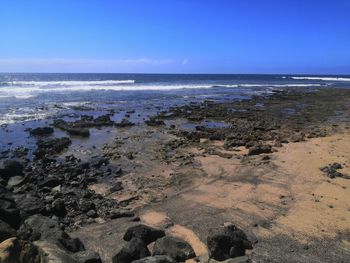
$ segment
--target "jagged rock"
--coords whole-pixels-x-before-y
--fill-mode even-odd
[[[177,261],[182,262],[187,261],[185,260],[193,258],[196,256],[194,251],[190,245],[186,242],[180,239],[174,237],[166,236],[156,240],[153,250],[153,255],[167,255],[171,257]]]
[[[149,118],[151,119],[145,121],[145,123],[149,126],[161,126],[165,125],[165,122],[162,120],[158,119],[154,117]]]
[[[115,126],[123,128],[126,127],[130,127],[135,125],[135,124],[131,122],[127,119],[123,119],[121,122],[117,123],[115,123]]]
[[[10,225],[5,222],[1,220],[0,221],[0,242],[3,242],[5,240],[16,236],[16,231]]]
[[[30,130],[30,134],[36,136],[49,135],[53,133],[54,131],[52,127],[37,127],[39,128],[32,129]]]
[[[25,220],[19,229],[18,234],[22,239],[34,241],[39,240],[48,241],[61,247],[71,252],[76,252],[84,250],[84,247],[80,240],[76,238],[72,238],[65,232],[61,229],[57,221],[41,215],[33,215]]]
[[[91,158],[89,162],[91,166],[95,168],[99,168],[103,165],[108,165],[109,163],[109,159],[107,157],[95,156]]]
[[[38,158],[42,158],[46,156],[47,155],[54,155],[59,153],[65,149],[71,144],[71,140],[67,137],[63,137],[61,138],[57,138],[50,140],[39,140],[37,143],[37,149],[34,153],[35,157]]]
[[[73,255],[75,259],[79,261],[81,263],[102,263],[102,261],[98,253],[92,251],[86,250],[87,251],[82,251],[78,252]]]
[[[53,124],[54,126],[67,132],[71,135],[86,137],[89,137],[90,134],[89,129],[80,127],[76,127],[74,123],[69,123],[63,120],[64,119],[58,119],[60,120],[55,120]]]
[[[23,166],[21,162],[17,160],[13,159],[8,159],[10,160],[1,160],[0,163],[0,177],[6,180],[8,180],[10,177],[15,176],[22,175],[23,170]]]
[[[178,263],[174,259],[168,256],[164,255],[154,255],[156,256],[146,257],[145,258],[138,260],[132,262],[134,263]]]
[[[243,231],[239,229],[233,225],[228,226],[214,229],[210,230],[210,232],[207,238],[207,244],[209,251],[210,257],[216,260],[221,261],[231,258],[233,258],[241,256],[245,256],[245,249],[252,249],[252,245]]]
[[[123,190],[123,187],[121,182],[117,182],[110,188],[109,188],[108,192],[111,193],[117,192]]]
[[[80,263],[79,261],[75,259],[72,253],[66,251],[60,247],[56,244],[49,241],[35,241],[34,244],[38,249],[39,252],[40,262],[51,263]]]
[[[15,237],[11,238],[10,238],[0,243],[0,262],[3,263],[12,263],[19,262],[20,251],[21,249],[20,244],[17,238]]]
[[[150,251],[149,251],[145,242],[139,238],[138,238],[133,237],[114,257],[113,255],[112,262],[115,263],[129,263],[142,258],[150,256]]]
[[[350,176],[344,174],[338,171],[340,169],[342,169],[342,165],[338,163],[332,163],[334,164],[330,164],[327,166],[320,168],[321,171],[325,173],[328,177],[334,179],[332,178],[341,177],[346,179],[350,179]]]
[[[43,181],[38,184],[40,188],[47,187],[55,187],[61,184],[62,183],[62,179],[59,178],[55,176],[48,176],[50,177],[46,177]]]
[[[64,201],[64,200],[59,198],[57,199],[53,202],[52,203],[52,210],[55,215],[59,216],[63,216],[67,213]]]
[[[129,241],[133,238],[139,238],[144,241],[147,245],[155,241],[159,238],[165,236],[165,232],[163,230],[155,229],[151,227],[145,225],[139,224],[141,225],[134,226],[129,228],[126,232],[123,238],[125,241]]]
[[[30,195],[26,195],[22,194],[24,195],[16,195],[14,196],[17,206],[20,211],[22,218],[26,218],[32,215],[37,214],[43,213],[45,210],[45,203],[39,198],[35,196],[28,194]]]
[[[25,178],[21,176],[14,176],[10,178],[9,179],[7,185],[10,187],[16,187],[21,186],[24,182],[25,184]]]
[[[221,262],[223,263],[249,263],[251,262],[249,258],[246,256],[239,256],[241,257],[231,258],[224,261]]]
[[[27,218],[21,226],[18,232],[19,235],[22,239],[35,241],[36,240],[48,240],[56,242],[61,239],[65,239],[69,238],[68,234],[63,231],[60,227],[57,221],[41,215],[37,214]]]
[[[254,146],[250,148],[249,147],[248,155],[258,155],[264,153],[272,153],[272,149],[271,145],[258,145]]]
[[[84,251],[85,249],[84,245],[83,244],[79,238],[65,238],[63,239],[59,239],[60,243],[69,251],[71,252],[75,252]]]
[[[124,217],[133,217],[135,215],[134,212],[130,211],[131,210],[121,209],[115,209],[111,211],[110,212],[110,218],[113,219]]]
[[[0,219],[8,224],[12,227],[16,229],[19,227],[21,221],[21,217],[20,212],[15,203],[10,192],[4,188],[0,188]]]

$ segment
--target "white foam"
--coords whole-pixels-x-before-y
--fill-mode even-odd
[[[56,92],[54,93],[89,91],[148,91],[157,90],[162,91],[182,89],[198,89],[221,88],[251,88],[264,87],[268,88],[279,87],[281,88],[286,87],[312,87],[321,86],[321,84],[302,84],[298,83],[282,84],[257,84],[253,83],[239,84],[217,84],[213,83],[193,84],[179,83],[167,84],[162,83],[152,84],[138,84],[133,80],[107,80],[105,81],[22,81],[6,82],[0,89],[0,98],[9,98],[14,97],[20,99],[28,99],[43,93]]]
[[[293,76],[295,77],[290,77],[291,79],[300,80],[314,80],[331,81],[350,81],[350,78],[340,77],[303,77]]]
[[[136,82],[133,80],[102,80],[100,81],[16,81],[6,82],[4,83],[11,86],[15,85],[26,86],[28,85],[31,86],[58,86],[56,85],[63,86],[81,86],[98,85],[102,85],[104,86],[109,85],[128,84],[132,84]]]

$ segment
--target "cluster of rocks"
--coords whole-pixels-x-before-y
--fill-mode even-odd
[[[90,251],[85,251],[83,244],[79,240],[70,238],[64,229],[72,230],[83,224],[102,221],[107,219],[126,216],[133,216],[132,212],[122,207],[116,200],[107,198],[88,189],[88,185],[97,181],[105,176],[119,177],[122,173],[120,167],[115,167],[109,164],[109,160],[104,157],[94,157],[88,162],[83,162],[73,156],[68,156],[63,160],[51,158],[43,154],[37,154],[38,158],[31,163],[18,159],[0,160],[0,242],[6,242],[0,244],[0,262],[51,262],[47,258],[53,261],[57,258],[61,260],[56,262],[101,262],[97,254]],[[113,192],[122,189],[119,183],[118,188],[111,186]],[[59,146],[53,146],[53,150],[58,150]]]
[[[61,152],[65,149],[69,147],[69,146],[72,142],[70,138],[66,137],[60,137],[62,138],[46,139],[41,139],[37,141],[37,148],[34,152],[34,155],[36,159],[41,159],[46,157],[55,155]]]
[[[166,236],[163,230],[157,229],[144,225],[138,225],[128,229],[123,238],[124,240],[129,242],[112,258],[113,263],[131,263],[129,262],[139,263],[143,262],[166,263],[185,262],[186,260],[193,259],[200,262],[200,258],[196,256],[195,252],[189,243],[183,240],[172,236]],[[233,258],[242,257],[246,255],[246,249],[252,249],[252,244],[248,239],[244,232],[233,225],[229,225],[229,226],[212,229],[209,233],[207,240],[207,244],[209,251],[209,257],[215,260],[221,261]],[[246,263],[249,258],[244,258]]]
[[[23,163],[17,160],[7,160],[1,161],[0,165],[1,187],[8,190],[19,211],[19,217],[11,219],[18,222],[31,215],[39,213],[43,215],[56,218],[67,227],[73,228],[85,223],[95,222],[99,217],[104,219],[114,217],[119,211],[120,206],[116,200],[108,198],[88,189],[89,184],[95,183],[106,177],[116,178],[122,175],[122,171],[120,167],[109,165],[109,158],[101,157],[93,157],[87,162],[83,162],[72,155],[62,160],[58,160],[51,158],[44,158],[29,164]],[[111,192],[120,191],[122,187],[120,182],[116,182],[115,185],[111,185]]]
[[[151,126],[164,126],[165,124],[165,122],[157,116],[152,116],[154,117],[151,117],[147,120],[145,120],[146,125]]]
[[[327,166],[320,168],[321,171],[325,173],[328,177],[333,179],[334,178],[339,177],[347,179],[350,179],[350,176],[344,174],[338,171],[338,170],[343,168],[341,164],[339,163],[332,163],[334,164],[330,164]]]
[[[99,254],[93,251],[86,250],[82,242],[77,238],[71,238],[64,230],[57,220],[39,214],[35,214],[26,218],[19,226],[3,215],[10,210],[1,205],[0,232],[0,262],[33,263],[50,262],[73,263],[102,263]],[[1,197],[3,201],[6,196],[5,192],[1,190]]]
[[[87,137],[90,135],[89,128],[93,127],[110,126],[114,124],[114,122],[110,119],[111,115],[107,114],[108,115],[103,115],[95,118],[92,116],[85,115],[81,116],[80,120],[79,120],[72,122],[66,122],[66,121],[62,119],[58,119],[53,122],[53,126],[54,126],[68,132],[69,134],[78,136]]]
[[[168,112],[162,112],[152,118],[158,120],[179,118],[186,119],[191,122],[199,122],[203,120],[210,120],[214,121],[225,122],[228,126],[220,127],[209,127],[202,124],[195,126],[195,130],[173,129],[171,132],[176,135],[187,140],[188,142],[197,143],[202,139],[217,140],[224,141],[224,148],[227,150],[233,150],[237,147],[245,146],[249,151],[248,155],[255,155],[263,153],[269,153],[273,151],[272,147],[281,147],[284,143],[305,141],[305,138],[321,137],[326,136],[330,132],[321,127],[324,122],[335,110],[335,104],[328,101],[328,95],[318,91],[319,100],[315,106],[313,101],[308,100],[315,94],[299,92],[294,93],[287,90],[282,92],[275,92],[275,94],[270,96],[257,96],[247,100],[221,103],[223,102],[204,101],[203,103],[192,103],[182,106],[170,108]],[[285,112],[286,107],[296,109],[292,115]]]

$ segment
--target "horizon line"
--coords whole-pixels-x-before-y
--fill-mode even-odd
[[[313,73],[309,73],[311,74],[305,73],[173,73],[175,72],[169,73],[151,73],[129,72],[124,72],[126,73],[120,72],[23,72],[17,71],[19,72],[13,71],[15,72],[0,72],[0,74],[120,74],[141,75],[274,75],[307,76],[350,76],[350,73],[345,74],[341,74]]]

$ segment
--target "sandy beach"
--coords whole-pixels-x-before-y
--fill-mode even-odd
[[[126,242],[124,234],[130,227],[142,225],[163,231],[168,239],[176,238],[194,250],[185,262],[215,262],[212,245],[208,241],[213,229],[228,227],[233,224],[244,232],[251,245],[235,262],[346,262],[350,257],[350,198],[348,194],[350,183],[350,149],[349,145],[350,133],[350,92],[346,89],[324,89],[314,92],[293,90],[277,91],[268,96],[255,96],[247,100],[220,102],[209,101],[172,107],[149,118],[141,125],[136,125],[127,118],[120,122],[113,122],[108,115],[97,118],[83,117],[73,122],[53,120],[46,128],[27,129],[27,133],[37,137],[37,145],[33,149],[33,159],[22,159],[24,147],[3,153],[16,163],[1,162],[2,220],[7,227],[7,237],[17,236],[14,242],[4,241],[0,258],[10,247],[16,247],[18,255],[34,262],[45,253],[55,262],[79,262],[78,257],[95,258],[96,262],[121,262],[114,258],[131,243]],[[54,140],[44,134],[61,132],[65,136]],[[151,241],[147,250],[156,252],[161,245]],[[73,141],[84,137],[86,142],[82,145]],[[47,224],[55,225],[56,219],[60,226],[47,228]],[[129,117],[138,112],[130,111]]]

